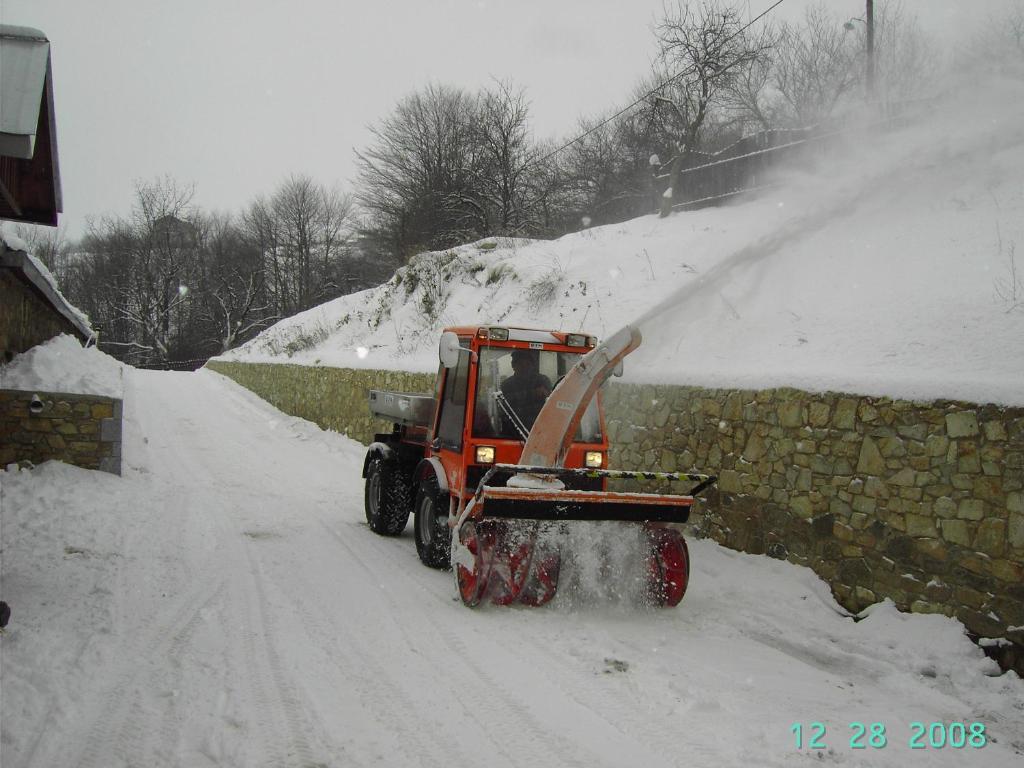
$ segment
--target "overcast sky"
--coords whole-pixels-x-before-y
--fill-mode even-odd
[[[527,90],[537,136],[563,138],[572,133],[577,118],[623,104],[634,82],[647,70],[653,51],[651,25],[662,8],[662,0],[89,0],[0,0],[0,22],[42,29],[51,40],[64,210],[61,220],[73,238],[81,234],[89,217],[129,213],[135,179],[148,180],[167,174],[196,187],[196,202],[207,209],[238,211],[256,195],[271,192],[289,173],[308,174],[318,181],[350,189],[355,176],[354,152],[369,142],[367,126],[388,115],[399,98],[434,80],[474,90],[494,78],[510,79]],[[902,0],[906,10],[917,15],[927,29],[947,41],[979,17],[1014,0]],[[811,0],[785,0],[769,17],[776,19],[797,19]],[[825,0],[843,16],[864,15],[864,0]],[[742,0],[752,18],[775,0]]]

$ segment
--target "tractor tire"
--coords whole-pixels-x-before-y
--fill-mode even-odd
[[[446,569],[450,567],[451,531],[448,525],[449,494],[440,492],[436,478],[431,475],[422,480],[416,496],[414,530],[418,556],[423,564],[436,569]]]
[[[651,528],[647,532],[650,549],[648,557],[648,601],[651,606],[671,608],[677,606],[685,594],[689,580],[690,568],[688,548],[684,537],[676,530],[665,528]]]
[[[364,499],[367,525],[377,534],[387,536],[396,536],[402,533],[406,526],[411,510],[409,486],[396,463],[379,457],[372,458],[367,468]]]

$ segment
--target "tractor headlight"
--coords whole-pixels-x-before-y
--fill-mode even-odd
[[[492,464],[495,460],[495,448],[492,446],[477,446],[475,452],[475,459],[478,464]]]
[[[585,466],[593,468],[600,468],[603,464],[603,456],[602,452],[596,451],[587,451],[585,455]]]
[[[568,346],[579,347],[585,346],[587,341],[587,336],[582,334],[573,334],[569,333],[566,338],[566,343]]]

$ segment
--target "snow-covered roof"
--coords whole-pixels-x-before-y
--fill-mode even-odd
[[[11,269],[21,280],[27,284],[60,315],[70,323],[74,331],[84,342],[95,334],[86,316],[62,295],[52,275],[43,263],[28,253],[23,243],[17,239],[6,235],[0,237],[0,268]]]
[[[0,24],[0,154],[23,159],[31,159],[34,152],[39,114],[49,59],[49,42],[43,33],[35,29]]]
[[[0,25],[0,218],[56,226],[58,214],[62,209],[50,59],[50,43],[43,32],[27,27]]]

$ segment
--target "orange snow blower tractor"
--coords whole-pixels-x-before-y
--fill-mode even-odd
[[[690,556],[678,525],[687,521],[695,496],[716,480],[704,474],[617,471],[608,468],[608,444],[599,389],[641,342],[640,331],[628,326],[600,344],[591,335],[510,327],[453,327],[443,332],[439,347],[440,364],[433,395],[371,390],[368,404],[373,415],[393,422],[392,433],[376,434],[364,461],[366,521],[376,534],[399,535],[414,513],[415,542],[421,562],[436,569],[452,566],[461,600],[470,607],[481,603],[542,605],[555,597],[561,566],[561,552],[552,531],[579,521],[620,521],[636,525],[646,556],[646,595],[654,605],[677,606],[687,589]],[[695,484],[685,495],[608,490],[609,481],[681,481]]]

